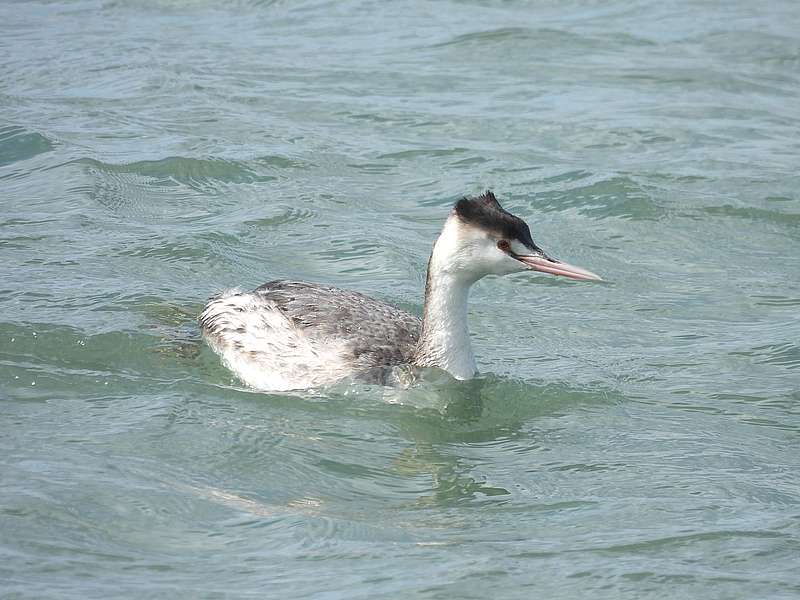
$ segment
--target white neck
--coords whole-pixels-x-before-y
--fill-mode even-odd
[[[476,279],[448,269],[448,241],[444,233],[436,243],[428,267],[424,311],[421,335],[412,361],[416,366],[437,367],[442,368],[458,379],[470,379],[476,372],[476,365],[471,346],[468,327],[467,308],[469,289]]]

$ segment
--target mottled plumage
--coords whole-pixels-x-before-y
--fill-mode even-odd
[[[418,317],[357,292],[307,282],[279,280],[266,283],[251,292],[229,291],[209,301],[200,317],[199,323],[204,336],[232,370],[242,379],[261,389],[286,389],[315,387],[354,374],[373,379],[381,375],[375,369],[409,362],[417,343],[421,324]]]
[[[423,320],[385,303],[355,292],[307,282],[281,280],[269,282],[248,293],[232,289],[208,301],[198,321],[208,344],[221,355],[224,362],[242,381],[264,391],[313,388],[351,376],[383,382],[389,367],[404,364],[423,367],[439,367],[459,379],[471,378],[477,370],[467,327],[467,303],[470,286],[488,274],[503,275],[530,269],[580,279],[600,279],[586,270],[550,259],[534,244],[527,223],[503,209],[490,191],[476,198],[465,198],[457,202],[435,243],[428,265]]]

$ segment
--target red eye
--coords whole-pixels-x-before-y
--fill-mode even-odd
[[[508,252],[510,249],[510,245],[508,241],[506,240],[500,240],[497,242],[497,246],[501,251]]]

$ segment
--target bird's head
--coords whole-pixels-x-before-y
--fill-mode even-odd
[[[582,280],[602,280],[599,276],[585,269],[559,261],[548,256],[534,243],[528,226],[523,220],[503,209],[491,191],[477,197],[460,199],[455,205],[434,247],[431,267],[438,272],[449,274],[468,283],[472,283],[489,274],[501,275],[530,270]]]

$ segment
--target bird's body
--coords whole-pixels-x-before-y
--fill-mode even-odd
[[[458,201],[436,242],[428,266],[423,319],[360,293],[312,283],[282,280],[269,282],[248,293],[232,289],[208,301],[198,321],[209,345],[222,357],[224,363],[244,382],[263,391],[313,388],[353,376],[381,381],[387,368],[405,364],[420,367],[439,367],[459,379],[470,379],[477,371],[467,325],[467,299],[471,285],[487,274],[502,275],[524,270],[533,270],[580,279],[600,279],[589,271],[550,259],[535,245],[525,222],[502,209],[491,191],[477,198]]]
[[[200,325],[208,342],[222,357],[227,366],[244,381],[259,389],[280,390],[317,387],[357,373],[372,380],[382,377],[381,368],[410,363],[419,337],[421,322],[418,317],[361,293],[307,282],[278,280],[264,284],[251,292],[228,291],[213,299],[207,304],[200,318]]]

